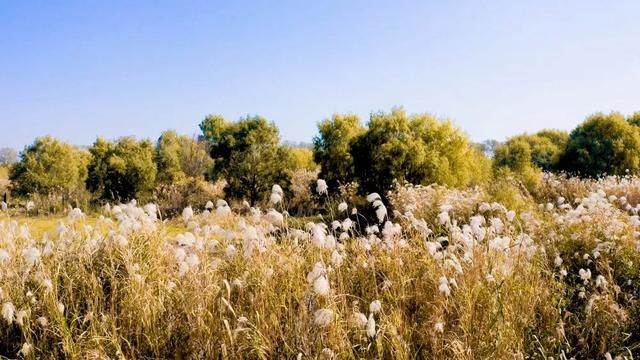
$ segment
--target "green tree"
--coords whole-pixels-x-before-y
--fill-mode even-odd
[[[200,124],[204,139],[209,143],[210,153],[214,161],[212,179],[223,177],[227,182],[225,192],[228,197],[243,198],[254,204],[267,193],[273,184],[278,184],[285,188],[289,185],[290,177],[291,154],[288,148],[280,144],[278,129],[273,123],[269,123],[264,117],[256,116],[243,118],[236,122],[228,122],[222,117],[218,115],[212,115],[206,117]]]
[[[87,176],[87,165],[90,157],[88,153],[73,146],[51,137],[36,138],[34,143],[26,147],[21,154],[20,161],[13,166],[10,175],[14,191],[20,195],[27,195],[35,193],[48,194],[56,194],[68,198],[77,191],[84,189],[84,182]]]
[[[178,135],[174,130],[168,130],[163,133],[158,140],[156,147],[156,159],[158,171],[158,181],[164,183],[172,183],[184,180],[188,178],[195,178],[200,177],[210,172],[213,162],[209,155],[206,143],[199,141],[188,136],[184,136]]]
[[[494,156],[494,165],[499,168],[506,167],[517,172],[529,167],[533,167],[531,145],[522,137],[516,137],[509,139],[506,143],[497,145]]]
[[[509,139],[503,144],[497,145],[494,157],[494,164],[499,167],[508,167],[517,172],[529,166],[533,166],[545,171],[550,171],[556,167],[560,157],[565,150],[568,139],[568,133],[558,130],[544,130],[532,135],[524,134],[515,136]]]
[[[613,112],[609,114],[597,113],[589,117],[570,134],[565,153],[560,160],[561,169],[584,176],[593,177],[605,174],[614,175],[623,175],[627,173],[636,174],[640,173],[640,134],[637,128],[630,123],[624,116],[617,112]]]
[[[355,175],[363,192],[385,191],[391,188],[394,179],[400,181],[407,181],[414,184],[423,184],[438,183],[451,186],[463,186],[484,181],[490,170],[489,162],[478,147],[473,145],[462,131],[457,128],[449,121],[440,121],[428,114],[408,116],[402,108],[395,108],[389,113],[381,113],[372,114],[366,132],[356,138],[350,150],[354,160]]]
[[[635,126],[640,127],[640,111],[636,112],[627,117],[627,121],[631,124]]]
[[[367,130],[362,125],[357,115],[351,114],[334,114],[331,119],[326,119],[318,124],[319,133],[313,140],[314,147],[313,152],[314,159],[321,169],[319,177],[325,180],[330,188],[334,188],[341,184],[345,184],[355,179],[353,156],[350,151],[353,140]]]
[[[148,194],[154,187],[157,171],[154,159],[154,145],[148,140],[138,141],[132,137],[123,137],[114,142],[110,142],[102,138],[98,138],[89,150],[92,155],[92,159],[89,165],[89,172],[87,180],[87,187],[98,199],[124,201],[142,197]]]

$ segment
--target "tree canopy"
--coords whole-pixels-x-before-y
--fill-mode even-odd
[[[281,145],[277,127],[261,116],[249,116],[234,122],[227,122],[222,116],[216,115],[206,116],[200,125],[204,139],[208,142],[211,157],[214,161],[212,179],[223,177],[227,182],[225,192],[228,197],[243,198],[253,203],[261,199],[274,184],[278,184],[283,187],[287,187],[290,180],[290,173],[291,155],[288,147]]]
[[[164,183],[171,183],[180,181],[189,178],[201,177],[210,172],[213,162],[209,155],[206,143],[185,135],[178,135],[174,130],[167,130],[159,138],[156,147],[156,161],[158,169],[158,181]]]
[[[108,141],[102,138],[98,138],[89,150],[92,156],[88,169],[87,188],[94,193],[97,198],[108,200],[118,200],[123,201],[142,197],[151,191],[155,184],[157,171],[154,159],[154,145],[148,140],[138,141],[132,137],[124,137],[112,142]]]
[[[628,121],[621,113],[613,112],[609,114],[597,113],[589,117],[571,132],[569,138],[565,152],[560,160],[560,168],[566,171],[584,176],[593,177],[607,174],[612,175],[636,174],[640,173],[640,133],[637,127],[632,125],[632,121]]]
[[[391,187],[393,180],[406,181],[415,184],[423,184],[438,183],[451,186],[463,186],[483,181],[488,171],[489,163],[479,149],[471,143],[464,133],[457,128],[449,121],[441,121],[428,114],[407,115],[403,109],[395,108],[389,113],[379,112],[372,115],[367,125],[367,130],[354,140],[350,152],[354,160],[355,175],[363,192],[378,191],[386,191]]]
[[[543,130],[535,134],[524,134],[515,136],[509,139],[505,143],[497,145],[494,156],[494,162],[497,167],[507,167],[513,170],[519,171],[531,166],[538,168],[545,171],[550,171],[556,167],[560,158],[564,151],[568,140],[568,133],[558,130]]]
[[[13,191],[19,195],[26,195],[34,193],[69,195],[75,191],[84,188],[84,182],[87,176],[87,165],[90,154],[71,145],[51,137],[42,137],[36,139],[33,144],[27,146],[21,154],[20,161],[15,164],[10,173],[10,178],[13,184]]]
[[[351,153],[351,146],[354,139],[366,131],[362,125],[358,116],[354,114],[335,114],[329,119],[325,119],[318,124],[319,134],[313,138],[314,148],[313,153],[315,162],[319,165],[321,169],[319,177],[325,180],[331,188],[353,181],[355,177],[353,157]]]

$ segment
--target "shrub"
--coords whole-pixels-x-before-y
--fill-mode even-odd
[[[214,183],[208,182],[200,178],[187,178],[173,183],[161,183],[154,189],[153,196],[155,201],[162,213],[164,217],[173,217],[180,214],[184,208],[188,206],[203,209],[208,201],[215,203],[217,200],[223,198],[225,182],[224,180],[219,180]]]
[[[291,179],[291,183],[290,190],[291,194],[291,199],[288,203],[289,212],[293,215],[302,216],[307,216],[312,214],[315,208],[314,199],[312,191],[312,187],[315,183],[318,175],[318,171],[310,171],[302,169],[293,172]]]
[[[449,121],[440,121],[428,114],[423,114],[408,116],[404,110],[397,108],[388,113],[381,112],[372,115],[367,125],[367,131],[356,138],[352,144],[350,152],[354,160],[356,178],[363,192],[386,191],[390,189],[394,180],[401,182],[406,181],[410,183],[426,185],[433,183],[457,187],[483,183],[489,176],[490,164],[479,149],[471,143],[463,132],[457,128]]]
[[[508,167],[515,171],[520,171],[526,167],[533,166],[545,171],[549,171],[555,169],[560,158],[565,149],[568,139],[568,135],[564,132],[557,130],[544,130],[532,135],[525,134],[516,136],[509,139],[503,144],[498,145],[495,150],[494,161],[495,165],[499,167]]]
[[[587,118],[584,122],[571,132],[566,151],[560,160],[560,168],[568,172],[588,177],[594,177],[607,174],[614,175],[636,174],[640,173],[640,133],[638,128],[629,123],[620,113],[612,113],[608,114],[598,113]]]

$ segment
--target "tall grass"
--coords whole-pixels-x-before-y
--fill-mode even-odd
[[[109,207],[97,221],[88,219],[76,208],[51,231],[40,237],[8,215],[0,215],[0,303],[0,355],[13,358],[226,358],[230,359],[317,358],[386,358],[519,359],[637,357],[640,352],[639,322],[640,258],[638,207],[621,197],[637,193],[637,179],[607,179],[588,184],[572,199],[562,190],[563,179],[552,185],[567,198],[545,197],[546,203],[522,193],[517,210],[496,202],[496,191],[452,189],[401,185],[388,197],[391,203],[371,202],[340,210],[337,201],[325,201],[325,214],[306,223],[274,210],[236,208],[229,214],[224,203],[201,213],[183,212],[183,231],[177,234],[174,226],[158,219],[156,206],[139,207],[134,203]]]

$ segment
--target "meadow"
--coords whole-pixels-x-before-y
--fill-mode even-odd
[[[166,221],[157,205],[131,202],[91,210],[71,209],[60,215],[37,216],[17,208],[0,211],[0,299],[1,305],[0,352],[4,357],[95,359],[153,358],[200,359],[346,358],[555,359],[608,358],[632,359],[640,355],[640,306],[637,299],[640,291],[640,178],[613,176],[588,180],[544,173],[536,195],[521,191],[514,180],[504,179],[484,188],[455,189],[437,185],[417,186],[396,183],[388,194],[372,193],[357,203],[332,192],[321,179],[314,187],[318,213],[299,219],[288,214],[286,194],[275,184],[263,209],[217,199],[184,208],[179,217]]]

